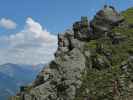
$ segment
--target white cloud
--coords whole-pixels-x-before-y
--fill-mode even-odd
[[[57,39],[55,35],[53,35],[50,33],[45,29],[43,29],[43,28],[39,23],[35,21],[31,18],[27,18],[26,23],[23,30],[13,35],[1,37],[0,40],[0,46],[1,44],[0,53],[0,64],[7,63],[7,62],[14,63],[32,64],[47,63],[55,57],[53,55],[57,47]]]
[[[15,29],[17,25],[13,20],[5,18],[1,18],[0,21],[0,26],[6,29]]]

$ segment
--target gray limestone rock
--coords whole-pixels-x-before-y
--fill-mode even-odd
[[[82,16],[81,19],[81,21],[78,21],[73,24],[74,37],[78,39],[83,41],[88,40],[90,39],[91,31],[90,32],[90,27],[87,17]]]
[[[107,32],[115,26],[119,25],[119,24],[125,20],[123,18],[113,7],[109,6],[104,6],[104,8],[98,12],[94,18],[91,23],[91,27],[93,28],[93,32],[97,35],[95,36],[98,37],[102,35],[104,35],[105,32]]]
[[[84,45],[84,42],[77,39],[71,39],[71,48],[79,48],[80,50],[83,49]]]
[[[91,26],[88,21],[87,17],[81,17],[81,21],[76,22],[73,24],[73,28],[72,30],[68,30],[63,33],[58,35],[58,46],[57,50],[55,54],[55,59],[52,61],[44,68],[42,70],[37,76],[35,80],[28,86],[21,87],[21,89],[20,94],[19,92],[17,96],[13,96],[11,100],[75,100],[78,96],[78,92],[79,92],[82,97],[83,94],[83,99],[78,98],[77,100],[91,100],[91,95],[88,95],[89,94],[94,91],[95,94],[92,95],[92,98],[94,95],[94,99],[98,100],[100,99],[95,99],[95,95],[100,94],[101,97],[105,96],[104,95],[97,92],[103,92],[101,88],[98,83],[99,82],[102,87],[102,82],[107,82],[105,81],[103,80],[106,79],[108,84],[108,78],[107,78],[103,76],[107,74],[111,78],[111,82],[112,82],[113,82],[112,77],[110,72],[117,70],[113,68],[118,67],[120,67],[118,65],[114,66],[112,62],[115,57],[114,57],[113,53],[118,53],[113,49],[116,49],[120,41],[122,41],[126,38],[122,34],[113,32],[108,32],[115,26],[116,26],[123,21],[123,18],[116,11],[113,7],[109,6],[105,6],[103,9],[98,12],[93,20],[92,19]],[[132,70],[133,72],[133,52],[131,49],[129,53],[128,51],[129,59],[125,61],[123,61],[120,65],[121,70],[128,75],[130,74],[132,81],[133,79],[131,72]],[[112,85],[107,85],[112,87],[110,90],[113,89],[113,83],[110,84]],[[94,89],[100,89],[100,91],[96,92],[98,91]],[[100,98],[101,100],[106,99],[104,98]],[[116,72],[112,74],[114,76]],[[100,74],[101,78],[98,78]],[[93,33],[91,30],[92,27]],[[95,85],[98,86],[98,87],[95,87]],[[98,39],[96,38],[94,37],[98,37]],[[94,81],[94,85],[92,84]],[[106,90],[105,95],[107,91]],[[121,82],[122,83],[123,79]],[[106,87],[106,83],[105,84]]]
[[[85,68],[85,58],[84,56],[78,48],[74,48],[74,49],[69,52],[69,53],[64,56],[62,56],[56,57],[54,61],[53,61],[45,68],[40,72],[37,78],[33,84],[34,84],[34,88],[29,91],[29,95],[25,94],[24,95],[25,99],[23,100],[32,100],[29,98],[33,97],[36,100],[73,100],[75,96],[76,92],[76,89],[80,87],[82,83],[80,79],[81,77],[81,73]],[[44,77],[40,80],[37,80],[40,78],[38,77]],[[41,84],[37,84],[40,82],[41,80]]]

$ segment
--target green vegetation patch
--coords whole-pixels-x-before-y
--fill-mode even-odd
[[[82,79],[83,83],[81,87],[77,92],[76,99],[74,100],[84,100],[86,97],[86,99],[95,100],[132,100],[128,98],[131,98],[133,95],[132,96],[133,90],[133,88],[131,88],[131,84],[133,84],[131,80],[131,77],[132,73],[128,74],[122,70],[121,69],[119,66],[114,66],[110,69],[106,70],[88,69],[86,74],[85,72],[82,77]],[[131,69],[132,70],[133,72],[133,69]]]
[[[81,79],[83,82],[83,83],[80,89],[78,89],[75,100],[119,100],[131,100],[133,97],[133,73],[133,63],[129,62],[128,59],[131,54],[133,54],[133,28],[123,26],[124,24],[122,26],[116,27],[115,28],[111,30],[110,34],[114,34],[115,36],[117,33],[121,33],[118,35],[126,37],[125,38],[121,43],[115,44],[112,43],[113,39],[111,38],[106,37],[102,37],[98,39],[94,40],[92,40],[85,45],[85,49],[87,49],[91,51],[91,55],[97,55],[93,57],[95,58],[105,58],[107,53],[111,54],[110,60],[107,58],[109,62],[111,65],[111,67],[107,68],[100,69],[100,70],[96,68],[89,68],[89,66],[85,73],[84,71]],[[126,23],[126,25],[133,24],[133,8],[131,8],[121,14],[124,16]],[[121,66],[121,65],[126,64],[127,64],[128,68],[123,70]],[[91,60],[92,64],[94,63]]]
[[[129,9],[123,12],[122,15],[123,15],[125,19],[128,24],[133,24],[133,8],[129,8]]]

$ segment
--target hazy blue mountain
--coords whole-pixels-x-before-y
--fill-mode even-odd
[[[35,65],[18,64],[16,64],[8,63],[6,64],[0,65],[0,100],[7,100],[8,96],[13,95],[18,91],[20,86],[23,85],[27,84],[31,82],[32,82],[33,78],[34,80],[37,74],[42,68],[44,66],[43,64]]]

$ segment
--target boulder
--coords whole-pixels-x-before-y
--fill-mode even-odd
[[[122,35],[119,33],[115,33],[113,37],[112,38],[112,44],[120,44],[118,43],[122,42],[126,40],[126,36]]]
[[[72,30],[66,30],[64,33],[58,34],[58,46],[57,50],[55,54],[55,57],[59,57],[58,56],[63,54],[66,53],[72,49],[71,46],[71,42],[70,41],[74,38],[74,34]]]
[[[124,21],[123,17],[115,10],[116,9],[111,6],[104,6],[104,8],[102,10],[98,11],[96,15],[92,21],[91,22],[91,27],[93,28],[93,32],[97,35],[95,36],[98,37],[102,35],[104,35],[105,32],[107,32],[114,27],[119,25],[120,23]]]
[[[58,35],[58,46],[57,50],[55,54],[55,59],[52,61],[45,67],[42,70],[37,76],[34,82],[28,86],[21,87],[21,91],[17,96],[13,96],[11,100],[122,100],[132,100],[133,88],[133,58],[132,39],[126,36],[125,38],[126,30],[124,34],[121,34],[112,30],[113,26],[118,26],[123,20],[120,14],[118,14],[114,8],[110,6],[106,6],[101,10],[100,10],[92,21],[90,26],[87,17],[81,17],[81,21],[75,22],[72,30],[68,30]],[[121,40],[124,42],[120,44]],[[129,29],[127,26],[125,29]],[[124,28],[123,26],[118,27]],[[91,28],[93,31],[92,33]]]
[[[82,40],[89,40],[91,34],[92,34],[90,30],[90,27],[87,17],[83,17],[82,15],[81,20],[82,21],[78,21],[73,24],[74,37],[77,39]]]
[[[77,39],[73,39],[75,38],[71,39],[70,43],[71,41],[71,45],[70,45],[72,49],[75,48],[77,48],[81,50],[81,52],[83,48],[85,43],[84,42]]]
[[[55,57],[57,58],[53,61],[45,68],[40,72],[35,82],[33,82],[34,86],[31,91],[27,91],[29,92],[28,94],[24,93],[24,100],[74,100],[76,93],[76,89],[80,87],[82,83],[80,77],[81,79],[81,73],[85,68],[85,58],[84,56],[79,49],[75,48],[74,49],[70,51],[67,55],[63,56]],[[41,80],[41,83],[43,82],[43,84],[38,84],[35,83],[39,83],[40,80],[38,80],[39,77],[43,77],[46,78],[47,76],[47,79],[45,79]]]

